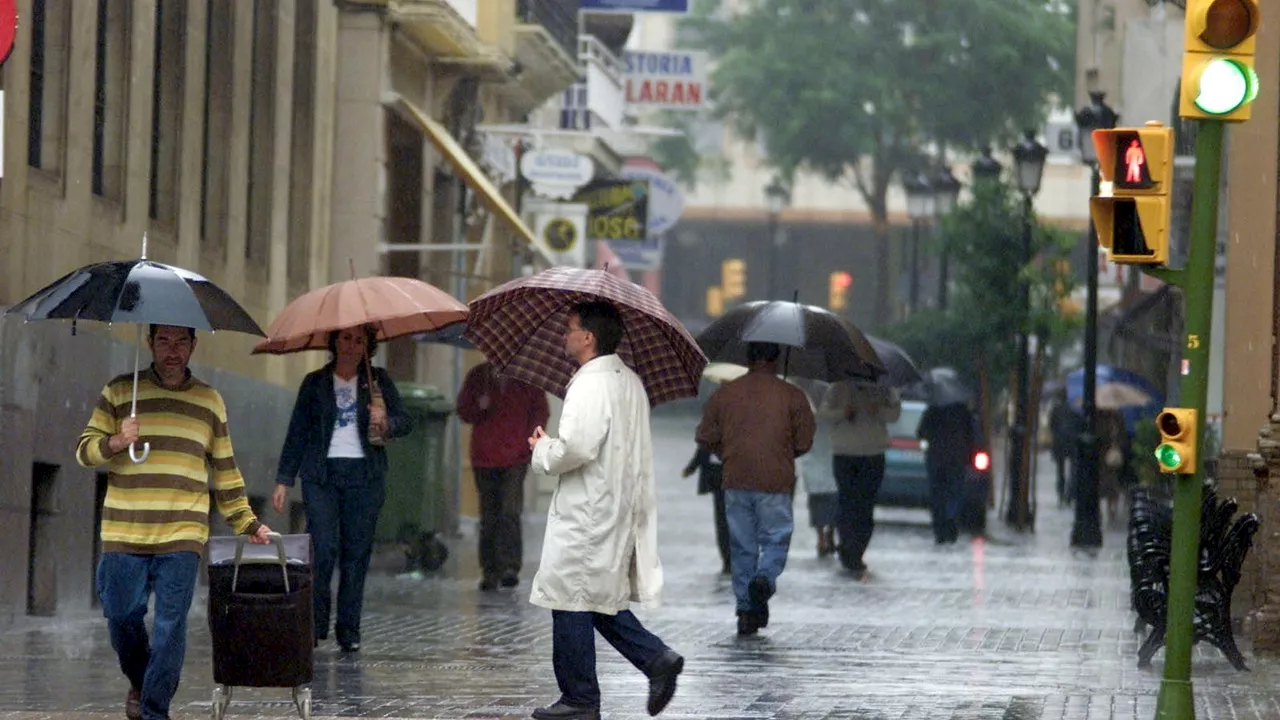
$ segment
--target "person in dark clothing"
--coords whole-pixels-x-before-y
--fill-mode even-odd
[[[473,426],[470,447],[470,457],[480,502],[479,557],[483,576],[480,585],[481,591],[491,591],[499,587],[513,587],[518,585],[523,556],[521,519],[524,502],[524,485],[532,453],[526,440],[535,428],[545,425],[549,416],[549,407],[544,392],[524,383],[500,375],[491,363],[483,362],[468,373],[459,394],[457,408],[459,419]]]
[[[976,423],[972,412],[964,404],[950,404],[943,406],[929,406],[922,416],[917,431],[917,437],[926,442],[926,468],[930,485],[930,507],[932,526],[937,544],[955,543],[958,537],[957,520],[964,495],[963,491],[966,474],[976,446]]]
[[[720,458],[704,446],[699,445],[693,457],[682,471],[682,477],[689,478],[696,470],[699,474],[697,494],[711,494],[713,498],[713,505],[716,539],[720,557],[722,561],[721,574],[730,574],[730,540],[725,508],[724,492],[721,485],[723,468]]]
[[[1071,473],[1076,467],[1078,437],[1082,429],[1082,418],[1069,407],[1065,391],[1056,394],[1050,412],[1049,421],[1051,437],[1051,451],[1056,467],[1056,489],[1060,506],[1070,505],[1074,494]]]
[[[328,342],[333,361],[302,379],[277,468],[277,486],[271,501],[277,512],[282,512],[289,488],[301,478],[307,525],[314,549],[314,633],[317,642],[327,638],[330,624],[331,579],[336,565],[340,573],[335,630],[338,642],[344,653],[360,650],[360,625],[365,581],[372,556],[377,520],[386,495],[387,458],[384,441],[409,434],[413,422],[403,409],[395,384],[384,369],[370,366],[369,360],[376,352],[376,329],[367,326],[331,331]]]

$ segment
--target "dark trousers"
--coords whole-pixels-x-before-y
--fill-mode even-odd
[[[967,467],[962,461],[954,463],[941,463],[927,466],[930,486],[930,503],[931,521],[936,543],[954,542],[958,537],[958,527],[957,522],[963,498],[964,482]]]
[[[663,655],[667,648],[663,641],[645,628],[630,610],[625,610],[613,615],[597,613],[553,610],[553,664],[562,702],[579,707],[599,708],[601,700],[597,676],[594,631],[598,631],[605,640],[638,669],[647,674],[652,663]]]
[[[371,559],[378,516],[385,499],[385,480],[369,478],[364,459],[328,459],[325,482],[303,482],[303,489],[308,531],[312,539],[314,555],[314,628],[318,638],[327,637],[330,619],[332,577],[336,566],[339,572],[336,635],[339,644],[358,643],[365,581]]]
[[[863,556],[874,531],[874,507],[885,473],[885,459],[883,454],[872,456],[833,455],[833,472],[837,484],[839,503],[836,526],[839,538],[839,556],[843,565],[849,569],[861,569],[865,567]]]
[[[517,576],[521,570],[523,552],[521,520],[524,494],[523,490],[528,464],[502,468],[476,468],[474,472],[480,504],[479,558],[483,574],[488,579],[499,579],[505,576]]]
[[[713,500],[715,533],[719,554],[722,561],[722,569],[727,570],[730,566],[730,533],[727,520],[724,491],[720,489],[711,490]]]
[[[201,557],[192,551],[153,555],[104,553],[97,570],[96,584],[104,615],[107,619],[111,644],[117,655],[120,667],[134,689],[141,691],[141,713],[145,720],[167,719],[172,698],[178,687],[185,657],[188,613],[193,599]],[[145,623],[149,598],[154,592],[155,614],[150,638]]]

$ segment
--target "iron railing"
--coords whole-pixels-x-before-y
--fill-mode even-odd
[[[571,59],[577,61],[577,42],[578,28],[577,15],[579,8],[579,0],[517,0],[517,17],[520,21],[542,25]]]

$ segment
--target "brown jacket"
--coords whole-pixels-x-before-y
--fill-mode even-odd
[[[723,488],[779,493],[793,493],[795,486],[795,459],[809,451],[815,434],[816,422],[809,401],[799,388],[766,371],[753,371],[738,379],[724,384],[709,400],[696,433],[697,442],[720,455],[723,461]]]

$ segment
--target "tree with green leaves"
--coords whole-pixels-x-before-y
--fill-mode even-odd
[[[716,110],[741,136],[762,141],[770,162],[786,177],[803,168],[854,188],[870,210],[878,237],[877,319],[887,322],[890,305],[888,191],[898,173],[945,161],[942,148],[974,149],[1014,137],[1023,128],[1039,126],[1051,94],[1065,96],[1070,87],[1075,37],[1071,0],[746,0],[739,12],[724,12],[719,0],[702,0],[684,22],[716,61],[710,87]]]

